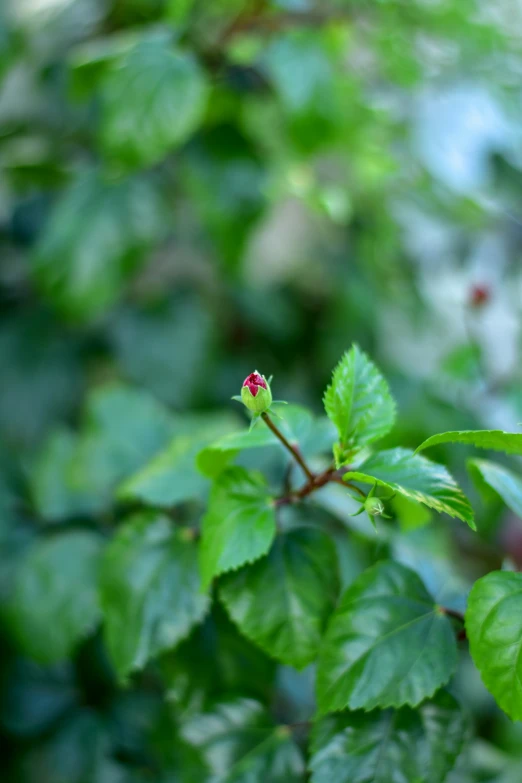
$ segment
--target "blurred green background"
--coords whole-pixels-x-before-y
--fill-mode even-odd
[[[477,427],[517,430],[522,419],[521,353],[522,250],[522,4],[515,0],[62,0],[0,0],[0,549],[1,645],[0,751],[6,780],[41,783],[152,781],[203,783],[195,765],[179,760],[164,695],[195,681],[193,648],[176,657],[171,670],[146,669],[127,689],[118,687],[96,628],[66,662],[42,665],[12,601],[12,583],[34,541],[68,529],[108,531],[126,513],[113,490],[167,443],[172,421],[212,412],[243,422],[230,398],[253,369],[275,377],[274,396],[320,409],[321,394],[341,353],[356,340],[381,367],[399,401],[399,424],[390,443],[414,447],[433,432]],[[392,545],[397,558],[414,563],[426,580],[462,597],[472,580],[506,560],[522,567],[522,525],[498,504],[475,502],[480,536],[405,514]],[[275,703],[276,713],[308,716],[311,696],[308,676],[271,664],[215,610],[197,640],[202,690],[235,691]],[[519,782],[522,778],[521,733],[497,710],[470,664],[464,660],[457,685],[471,707],[478,735],[468,773],[456,773],[455,781]],[[376,541],[361,534],[345,554],[345,580],[372,560]],[[439,449],[433,456],[448,463],[471,493],[462,469],[464,451]],[[179,513],[197,518],[205,504],[188,504]]]

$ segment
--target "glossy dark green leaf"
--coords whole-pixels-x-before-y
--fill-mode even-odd
[[[325,391],[324,402],[326,413],[337,428],[342,449],[349,450],[374,442],[388,433],[393,426],[395,419],[395,405],[386,382],[375,366],[355,344],[343,357],[333,372],[332,382]]]
[[[127,783],[122,776],[123,770],[110,756],[110,738],[105,720],[93,710],[88,708],[76,709],[70,711],[54,732],[49,733],[31,746],[21,760],[18,779],[28,783],[84,783],[88,780],[95,780],[104,783]]]
[[[101,145],[108,156],[117,158],[134,165],[148,166],[160,160],[171,150],[187,140],[201,122],[206,105],[207,87],[205,75],[192,55],[174,50],[170,41],[159,35],[155,38],[142,40],[115,63],[105,78],[102,91],[102,110],[100,130]]]
[[[450,431],[443,433],[434,435],[425,440],[417,449],[417,452],[433,446],[445,443],[457,443],[471,445],[482,449],[501,451],[514,454],[522,454],[522,433],[511,433],[499,430],[481,430],[471,431]]]
[[[426,701],[416,710],[406,708],[365,713],[361,711],[346,712],[324,718],[315,725],[312,734],[310,767],[312,783],[411,783],[444,783],[457,760],[467,739],[468,727],[461,707],[451,695],[441,691],[432,700]]]
[[[473,510],[469,501],[445,467],[414,453],[408,449],[397,448],[375,453],[354,471],[349,472],[342,477],[349,481],[358,481],[368,484],[376,484],[390,489],[410,499],[424,504],[440,513],[445,513],[452,517],[456,517],[466,522],[471,528],[475,529]]]
[[[37,540],[32,546],[18,568],[12,599],[8,608],[9,625],[16,640],[25,654],[39,662],[47,664],[65,659],[83,638],[95,628],[100,618],[97,590],[97,580],[103,539],[94,533],[82,531],[74,531]]]
[[[209,602],[208,596],[202,592],[197,561],[197,546],[188,530],[176,529],[169,518],[143,513],[122,526],[106,550],[102,564],[100,594],[105,621],[105,636],[110,656],[120,677],[124,678],[130,671],[143,667],[149,659],[174,646],[186,636],[194,625],[201,621],[208,608]]]
[[[190,744],[201,749],[209,767],[213,774],[212,783],[258,783],[263,780],[272,783],[302,783],[304,775],[304,763],[300,750],[292,740],[290,730],[286,727],[274,727],[263,707],[256,701],[243,698],[238,698],[217,703],[211,711],[193,716],[181,728],[182,735]]]
[[[231,622],[220,604],[216,602],[202,624],[195,628],[190,636],[172,651],[161,657],[161,669],[170,702],[176,704],[179,713],[190,714],[201,712],[224,693],[235,693],[265,701],[271,697],[275,684],[276,663],[241,634],[235,625]]]
[[[214,577],[218,575],[255,561],[268,552],[276,532],[275,511],[264,480],[257,474],[236,467],[227,469],[217,478],[212,489],[207,513],[202,520],[202,536],[200,550],[200,562],[203,585],[208,586]]]
[[[507,468],[499,464],[490,461],[477,459],[468,461],[468,469],[472,477],[481,490],[486,485],[499,495],[507,506],[518,516],[522,517],[522,478]]]
[[[62,195],[53,212],[33,257],[34,274],[42,290],[53,304],[73,320],[88,320],[107,310],[119,297],[126,282],[143,260],[147,251],[162,238],[167,224],[165,207],[151,181],[142,177],[111,181],[103,178],[97,171],[89,171],[80,175]]]
[[[329,623],[319,656],[317,683],[317,694],[320,713],[349,709],[384,707],[415,706],[430,696],[449,680],[456,666],[457,652],[454,632],[450,621],[438,609],[419,578],[414,572],[392,561],[379,563],[360,575],[344,594]]]
[[[219,594],[231,618],[246,636],[274,658],[301,669],[315,659],[327,619],[334,609],[338,588],[337,560],[335,548],[330,538],[322,532],[311,529],[298,529],[277,537],[268,557],[225,577],[221,584]]]
[[[476,582],[471,591],[466,612],[466,630],[470,645],[470,652],[484,683],[504,711],[514,720],[522,720],[522,574],[518,573],[497,571],[488,574]]]

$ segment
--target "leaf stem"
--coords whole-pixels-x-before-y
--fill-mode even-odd
[[[316,477],[315,477],[304,460],[297,447],[291,444],[275,424],[266,412],[261,414],[261,416],[264,421],[274,434],[288,450],[304,472],[309,482],[313,482]]]
[[[459,621],[464,624],[464,616],[461,612],[445,607],[440,606],[440,610],[442,613]]]

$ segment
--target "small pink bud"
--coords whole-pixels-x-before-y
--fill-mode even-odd
[[[253,371],[245,380],[242,387],[248,387],[253,397],[257,396],[259,388],[267,389],[267,384],[263,377],[256,371]]]
[[[265,378],[256,371],[255,371],[248,376],[243,383],[241,391],[241,398],[246,407],[252,412],[256,414],[262,413],[269,409],[272,400],[272,396],[270,388]]]
[[[471,289],[469,299],[469,303],[471,307],[475,308],[479,308],[483,306],[488,303],[491,297],[491,292],[488,286],[481,284],[475,284]]]

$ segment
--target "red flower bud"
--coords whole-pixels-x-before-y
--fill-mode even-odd
[[[243,384],[243,387],[248,387],[253,397],[256,397],[258,392],[259,388],[267,389],[267,384],[263,377],[257,372],[253,372],[246,378]]]
[[[475,308],[479,308],[483,306],[488,303],[491,297],[491,293],[490,289],[486,285],[480,284],[476,284],[471,288],[469,300],[470,306]]]
[[[268,410],[272,402],[272,396],[270,388],[265,378],[256,371],[253,371],[245,380],[242,386],[241,393],[241,400],[251,412],[258,415]]]

